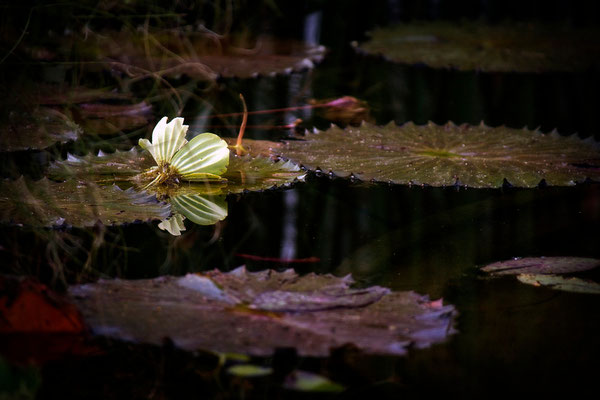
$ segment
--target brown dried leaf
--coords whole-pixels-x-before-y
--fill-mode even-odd
[[[394,292],[378,286],[361,289],[351,289],[352,278],[310,274],[300,277],[292,270],[277,272],[272,270],[250,273],[241,267],[226,274],[215,270],[200,275],[189,274],[183,277],[163,277],[151,280],[124,281],[120,280],[102,280],[94,284],[72,286],[69,291],[95,333],[127,340],[159,344],[168,336],[179,347],[192,351],[200,349],[267,356],[280,347],[295,347],[299,354],[306,356],[328,356],[331,349],[351,343],[367,353],[404,355],[408,346],[425,347],[444,340],[453,332],[455,309],[450,305],[444,306],[412,292]]]

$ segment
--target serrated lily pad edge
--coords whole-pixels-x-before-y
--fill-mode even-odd
[[[337,173],[331,169],[324,169],[319,166],[312,167],[301,162],[296,161],[282,153],[280,148],[275,149],[270,149],[272,156],[299,165],[301,169],[319,175],[317,176],[326,175],[332,178],[348,179],[353,182],[357,181],[365,183],[395,185],[403,186],[438,187],[452,187],[470,189],[495,189],[516,187],[522,189],[542,188],[548,185],[543,177],[536,186],[514,186],[505,178],[501,186],[478,187],[462,184],[458,178],[453,185],[435,185],[424,183],[415,183],[411,181],[407,183],[397,183],[390,180],[364,179],[352,172],[348,173]],[[470,127],[482,126],[489,129],[502,128],[518,130],[520,128],[512,128],[502,125],[495,127],[488,126],[482,120],[479,125],[466,124],[456,124],[451,120],[443,124],[439,125],[430,120],[426,124],[418,125],[411,121],[409,121],[399,124],[393,120],[385,124],[371,124],[367,121],[362,121],[359,127],[367,127],[371,125],[381,128],[391,126],[400,128],[406,125],[413,125],[417,127],[434,125],[440,127],[448,126],[457,127],[465,126]],[[538,128],[531,130],[526,126],[521,129],[537,135],[556,137],[567,139],[576,139],[600,151],[600,141],[595,140],[593,135],[583,138],[576,133],[569,135],[561,135],[556,128],[547,133],[541,132]],[[322,130],[315,127],[311,130],[307,129],[303,132],[305,136],[322,134],[326,132],[330,129],[335,129],[346,130],[340,126],[331,122],[329,128]],[[571,181],[571,186],[589,183],[600,183],[600,180],[595,180],[588,177],[581,181]],[[297,140],[284,140],[281,142],[285,145],[290,142],[303,141],[302,137]],[[565,187],[570,185],[551,185],[549,186]]]

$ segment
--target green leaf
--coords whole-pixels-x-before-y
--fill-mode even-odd
[[[516,275],[525,274],[563,274],[587,271],[600,266],[600,259],[573,257],[528,257],[526,258],[517,258],[505,261],[497,262],[487,265],[481,268],[483,271],[497,275],[507,275],[512,274]]]
[[[93,183],[84,183],[73,181],[58,183],[44,179],[37,181],[31,181],[22,177],[14,181],[4,180],[0,182],[0,223],[19,224],[34,226],[60,226],[65,224],[76,226],[92,226],[99,221],[106,225],[126,223],[137,221],[160,220],[169,216],[171,212],[168,204],[156,201],[155,196],[129,189],[124,191],[116,186],[99,186]]]
[[[371,40],[356,46],[362,51],[372,54],[380,54],[392,61],[409,64],[426,64],[435,68],[455,68],[461,70],[505,71],[528,72],[561,71],[581,71],[597,65],[597,55],[600,48],[598,28],[575,29],[571,26],[528,24],[503,24],[487,25],[477,22],[420,22],[380,28],[369,33]]]
[[[229,163],[229,150],[226,142],[216,135],[211,133],[204,133],[198,135],[182,147],[175,155],[170,163],[175,168],[184,180],[193,181],[199,181],[207,179],[220,179],[220,177],[226,170]]]
[[[249,378],[260,377],[267,376],[273,373],[273,369],[269,367],[265,367],[249,364],[241,364],[232,366],[227,369],[227,373],[240,377]]]
[[[420,126],[409,123],[399,126],[392,123],[382,126],[365,123],[361,126],[343,129],[334,126],[327,130],[307,135],[304,140],[290,141],[283,147],[273,151],[279,155],[314,170],[331,171],[337,175],[347,177],[352,175],[360,179],[401,184],[423,184],[435,186],[461,185],[481,188],[502,186],[505,178],[512,185],[522,187],[535,187],[543,178],[548,185],[571,185],[589,178],[600,182],[600,152],[598,143],[589,140],[583,141],[575,136],[563,137],[556,133],[544,134],[534,131],[501,127],[494,128],[483,125],[476,126],[447,124],[442,126],[431,123]]]
[[[568,278],[556,275],[538,274],[520,274],[516,278],[523,283],[535,286],[544,286],[552,289],[570,292],[592,294],[600,294],[600,284],[595,282],[574,277]]]
[[[284,387],[288,389],[306,392],[341,392],[345,390],[345,387],[328,379],[327,377],[306,371],[296,370],[287,377],[284,383]]]
[[[265,356],[272,355],[275,348],[294,347],[301,356],[328,356],[331,349],[351,343],[365,353],[401,355],[406,354],[408,347],[420,348],[444,341],[452,333],[456,312],[453,306],[410,292],[396,292],[376,286],[357,289],[351,288],[353,281],[349,275],[343,278],[311,273],[300,277],[292,269],[281,272],[270,270],[252,273],[241,267],[225,274],[217,270],[180,277],[164,276],[156,279],[134,280],[101,280],[96,283],[71,286],[68,291],[94,333],[100,335],[155,344],[163,343],[165,337],[170,337],[176,346],[189,351],[204,350]]]

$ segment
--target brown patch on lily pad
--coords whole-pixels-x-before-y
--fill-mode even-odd
[[[71,286],[69,292],[95,334],[144,343],[161,344],[167,336],[180,348],[191,351],[199,349],[267,356],[272,354],[276,348],[293,347],[303,356],[328,356],[332,348],[353,344],[366,353],[404,355],[409,346],[424,347],[446,340],[452,333],[456,311],[453,306],[429,301],[428,297],[409,292],[394,292],[379,286],[357,289],[350,288],[353,279],[311,274],[300,277],[292,269],[281,272],[269,270],[251,274],[241,267],[228,273],[213,270],[203,274],[132,281],[116,280],[101,280],[93,284]]]

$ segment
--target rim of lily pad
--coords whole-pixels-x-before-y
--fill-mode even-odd
[[[566,274],[587,271],[596,268],[600,265],[600,259],[577,257],[526,257],[524,258],[515,258],[503,261],[491,263],[480,268],[482,271],[496,275],[510,275],[533,274],[539,275],[546,274]]]
[[[378,28],[368,33],[370,40],[359,44],[353,43],[354,47],[361,52],[381,55],[389,61],[406,64],[423,64],[435,68],[454,68],[460,70],[473,70],[507,72],[579,71],[599,65],[596,55],[600,50],[599,30],[595,28],[577,28],[564,25],[545,25],[533,23],[509,23],[490,25],[479,22],[463,21],[456,23],[442,21],[430,22],[421,21]]]
[[[343,129],[334,125],[325,131],[307,132],[303,140],[287,141],[285,146],[273,150],[275,155],[294,162],[314,171],[330,172],[341,177],[357,178],[366,181],[413,185],[446,186],[461,186],[477,188],[495,188],[510,185],[518,187],[535,187],[540,184],[568,186],[588,180],[600,181],[600,144],[591,138],[583,140],[576,135],[562,136],[555,131],[545,134],[535,130],[479,125],[456,125],[451,122],[444,125],[437,125],[431,122],[425,125],[416,125],[411,122],[398,126],[394,122],[381,126],[364,122],[360,127],[349,126]]]

